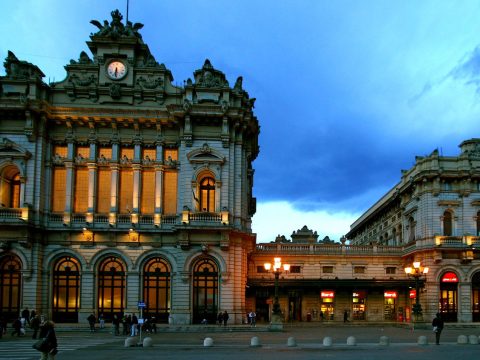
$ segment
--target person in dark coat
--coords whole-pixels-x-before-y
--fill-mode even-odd
[[[116,336],[120,335],[120,329],[119,331],[120,325],[120,320],[117,314],[114,314],[112,322],[114,327],[114,335]]]
[[[30,325],[30,312],[27,306],[21,313],[21,317],[25,319],[25,322],[29,324],[27,325]]]
[[[223,318],[224,326],[226,326],[229,318],[229,316],[226,310],[225,310],[223,314]]]
[[[87,319],[88,322],[90,327],[90,332],[95,332],[95,326],[96,318],[94,314],[92,312]]]
[[[436,344],[437,345],[439,345],[440,336],[442,331],[444,327],[444,322],[442,318],[440,313],[437,313],[435,318],[433,319],[432,323],[433,331],[435,332]]]
[[[223,313],[221,312],[219,312],[217,318],[217,319],[219,326],[221,326],[223,322]]]
[[[45,339],[46,345],[45,350],[41,350],[42,354],[41,360],[54,360],[56,355],[58,351],[57,349],[58,345],[56,336],[54,328],[54,323],[51,321],[46,321],[42,327],[41,332],[41,338],[43,333],[43,338]]]
[[[38,332],[40,328],[40,322],[41,324],[40,318],[37,314],[31,321],[31,326],[33,330],[33,332],[32,339],[36,339],[37,337]]]

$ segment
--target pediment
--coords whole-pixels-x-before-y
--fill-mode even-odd
[[[225,157],[219,152],[213,149],[206,143],[202,147],[197,149],[193,150],[187,154],[187,159],[192,163],[204,163],[223,164],[225,161]]]
[[[2,157],[6,157],[28,159],[31,157],[31,153],[27,150],[25,149],[21,146],[7,138],[2,138],[1,142],[0,143],[0,156]]]

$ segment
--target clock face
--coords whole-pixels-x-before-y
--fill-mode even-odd
[[[127,71],[126,65],[123,62],[119,61],[113,61],[108,65],[107,70],[107,72],[108,76],[112,79],[117,80],[121,79],[126,75]]]

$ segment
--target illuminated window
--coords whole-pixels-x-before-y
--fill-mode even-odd
[[[128,168],[122,168],[120,171],[120,178],[119,201],[119,205],[118,203],[119,213],[123,214],[130,213],[132,208],[133,192],[133,171]]]
[[[155,161],[156,157],[156,151],[155,149],[147,148],[143,148],[142,151],[142,159],[144,160],[148,160]]]
[[[78,313],[80,293],[80,267],[78,261],[73,258],[67,257],[61,259],[55,264],[53,274],[53,321],[72,322],[78,322]]]
[[[443,235],[448,236],[452,236],[453,223],[453,219],[452,214],[450,211],[445,211],[443,215]]]
[[[167,322],[170,309],[170,269],[168,263],[164,260],[158,257],[148,261],[145,265],[144,270],[143,292],[144,294],[143,298],[146,304],[146,313],[151,316],[155,316],[158,321]]]
[[[89,158],[90,154],[90,148],[87,146],[77,146],[76,149],[76,157],[78,158],[82,158],[86,160]]]
[[[14,166],[6,166],[0,174],[0,199],[1,207],[18,208],[20,207],[20,187],[21,189],[20,175],[18,169]]]
[[[169,158],[174,161],[178,160],[178,149],[164,149],[164,161],[168,161],[169,159]]]
[[[323,266],[322,268],[322,272],[325,273],[333,273],[334,267],[332,266]]]
[[[205,177],[200,182],[200,210],[207,212],[215,212],[215,183],[214,179],[210,177]]]
[[[363,266],[355,266],[354,269],[354,274],[364,274],[365,272],[365,267]]]
[[[88,208],[88,204],[89,178],[88,169],[85,167],[77,167],[75,171],[74,204],[73,211],[76,213],[80,213],[87,212]]]
[[[176,171],[164,171],[164,178],[163,209],[163,214],[177,214],[177,181],[178,175]]]
[[[0,260],[0,313],[4,316],[5,320],[12,320],[18,318],[18,314],[20,313],[20,300],[21,278],[21,264],[19,259],[12,255],[7,255]]]
[[[150,214],[154,213],[155,197],[155,172],[152,170],[143,170],[142,175],[141,201],[141,213],[146,214]]]
[[[52,212],[57,213],[64,212],[65,208],[66,194],[66,169],[63,167],[53,167],[52,186]]]
[[[215,323],[218,310],[218,269],[216,264],[210,259],[201,259],[193,266],[193,323],[200,323],[205,317],[209,323]]]
[[[128,148],[122,147],[120,150],[120,159],[124,159],[133,160],[134,156],[134,149],[132,148]]]
[[[68,151],[67,146],[61,145],[55,145],[53,148],[53,155],[56,156],[58,155],[59,156],[62,158],[66,158],[68,154]]]
[[[111,173],[110,168],[106,167],[99,167],[97,173],[98,178],[97,187],[97,205],[96,212],[98,213],[105,214],[110,212],[111,190]]]
[[[110,160],[112,157],[112,148],[110,147],[100,147],[98,153],[100,158],[105,158],[106,160]]]
[[[106,319],[112,319],[114,313],[123,313],[125,302],[125,286],[126,282],[125,269],[123,264],[117,257],[109,257],[100,264],[98,276],[98,310],[99,314],[103,314]]]

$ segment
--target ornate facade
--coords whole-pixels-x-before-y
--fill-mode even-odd
[[[282,256],[282,261],[291,265],[291,272],[281,274],[280,285],[280,300],[282,311],[288,319],[320,321],[323,314],[323,321],[342,321],[346,311],[349,320],[360,321],[411,321],[416,297],[415,281],[406,275],[404,268],[417,261],[430,268],[428,274],[420,278],[419,300],[423,311],[421,319],[431,321],[437,312],[441,312],[447,322],[480,322],[480,139],[472,139],[463,142],[460,146],[461,153],[457,156],[441,156],[437,150],[427,157],[416,157],[416,164],[410,169],[402,172],[401,181],[396,185],[357,220],[340,243],[317,242],[318,236],[306,227],[292,234],[292,242],[280,236],[273,244],[258,244],[249,264],[249,288],[247,299],[247,307],[256,308],[261,317],[268,318],[273,290],[273,275],[266,272],[263,267],[264,262],[272,261],[274,256]]]
[[[137,312],[138,301],[146,302],[145,311],[161,321],[179,324],[195,323],[207,316],[213,320],[219,310],[228,310],[232,322],[239,322],[245,310],[245,287],[247,280],[247,254],[254,249],[255,238],[251,231],[251,221],[256,205],[252,192],[253,172],[252,163],[258,155],[259,124],[253,112],[254,101],[242,87],[241,76],[231,88],[225,76],[207,60],[182,87],[174,86],[171,72],[154,58],[139,32],[143,24],[122,23],[122,15],[117,11],[112,12],[112,21],[91,21],[98,28],[87,43],[92,55],[83,52],[66,66],[67,75],[64,81],[50,84],[43,83],[44,74],[37,66],[19,59],[10,51],[4,63],[6,76],[0,77],[0,299],[0,311],[12,319],[25,305],[58,321],[83,321],[92,311],[110,318],[114,313]]]

